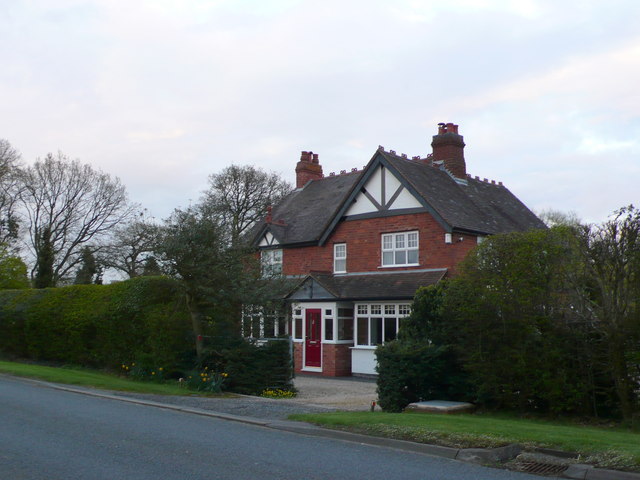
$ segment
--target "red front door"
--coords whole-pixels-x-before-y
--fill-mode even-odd
[[[321,309],[306,309],[306,318],[305,355],[305,367],[321,367]]]

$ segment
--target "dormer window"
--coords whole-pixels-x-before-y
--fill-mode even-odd
[[[282,274],[282,249],[271,249],[267,250],[262,250],[261,253],[262,275],[264,277],[278,276]]]
[[[418,254],[419,248],[419,238],[417,230],[410,232],[405,232],[382,235],[382,267],[403,266],[415,266],[419,265],[419,258]]]
[[[334,244],[334,273],[346,273],[347,269],[346,261],[347,259],[347,247],[345,243],[341,243],[339,244]]]

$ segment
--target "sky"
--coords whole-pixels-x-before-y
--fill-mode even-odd
[[[207,177],[230,165],[254,165],[295,183],[294,169],[302,150],[317,152],[325,174],[367,165],[379,145],[411,156],[430,154],[430,143],[439,122],[458,124],[466,144],[467,173],[502,182],[534,212],[549,210],[573,212],[585,222],[603,222],[614,210],[631,203],[640,206],[640,2],[629,0],[538,1],[534,0],[390,0],[1,0],[0,9],[0,135],[20,151],[26,164],[57,150],[121,179],[131,198],[159,219],[198,200],[207,186]]]

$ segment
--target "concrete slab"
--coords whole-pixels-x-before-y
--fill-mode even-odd
[[[476,408],[473,404],[466,402],[462,402],[438,400],[432,400],[430,401],[426,401],[411,403],[405,409],[405,411],[416,412],[438,413],[442,413],[446,414],[451,413],[460,413],[471,412]]]

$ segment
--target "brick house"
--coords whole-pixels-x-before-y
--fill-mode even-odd
[[[265,270],[291,279],[292,287],[284,297],[288,310],[286,320],[275,326],[275,334],[290,333],[294,342],[295,371],[314,372],[328,376],[375,375],[375,346],[395,339],[403,318],[409,314],[411,301],[418,287],[431,285],[455,273],[457,264],[487,235],[545,227],[541,221],[502,184],[467,175],[464,154],[464,142],[456,124],[440,124],[431,144],[433,153],[425,157],[408,157],[379,147],[363,170],[354,169],[325,177],[317,154],[303,151],[296,167],[296,189],[271,210],[253,234],[253,244],[259,250]]]

